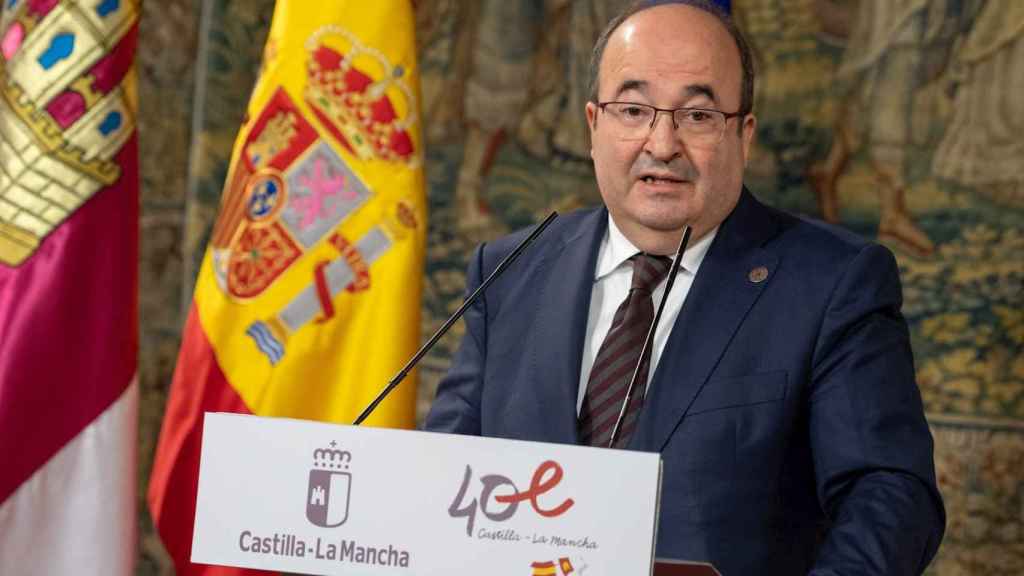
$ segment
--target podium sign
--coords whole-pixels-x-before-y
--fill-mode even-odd
[[[207,412],[205,418],[192,555],[193,562],[311,574],[358,574],[535,575],[552,576],[650,573],[654,549],[661,467],[658,454],[420,432],[356,427],[313,422]]]

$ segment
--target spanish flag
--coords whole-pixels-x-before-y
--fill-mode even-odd
[[[557,576],[556,566],[554,562],[548,561],[543,562],[535,562],[531,564],[532,572],[532,576]]]
[[[413,7],[408,0],[310,2],[303,0],[278,0],[265,50],[263,66],[235,144],[218,217],[198,277],[151,475],[148,498],[154,521],[181,574],[201,574],[207,569],[189,563],[204,411],[226,411],[350,423],[417,349],[426,217]],[[415,383],[411,377],[380,405],[366,424],[410,428],[414,423]]]
[[[4,0],[0,14],[0,460],[0,574],[131,574],[136,553],[136,446],[138,403],[137,352],[138,177],[134,59],[139,15],[139,1],[54,1]]]

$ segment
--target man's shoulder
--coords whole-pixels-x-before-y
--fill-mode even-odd
[[[766,247],[774,249],[785,255],[804,259],[810,264],[817,264],[825,266],[841,266],[866,250],[870,250],[888,253],[888,249],[842,226],[825,222],[809,216],[797,214],[765,206],[779,224],[779,233],[773,237]]]
[[[606,212],[602,206],[581,209],[559,215],[550,225],[535,241],[542,250],[549,247],[559,247],[578,238],[589,227],[602,225]],[[493,258],[501,259],[512,251],[535,230],[538,224],[534,224],[485,243],[485,257],[489,260]]]

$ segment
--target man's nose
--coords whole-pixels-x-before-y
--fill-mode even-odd
[[[672,113],[659,111],[656,116],[652,127],[645,143],[644,150],[657,159],[667,162],[682,154],[684,150],[684,145],[675,127]]]

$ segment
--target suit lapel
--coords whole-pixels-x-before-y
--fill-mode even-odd
[[[607,226],[607,212],[601,208],[584,216],[581,223],[567,232],[564,238],[551,251],[540,267],[536,316],[537,320],[536,341],[523,344],[533,351],[531,372],[532,378],[521,384],[531,389],[531,395],[536,399],[535,408],[538,412],[540,427],[548,430],[543,440],[567,443],[577,443],[576,409],[582,352],[598,250]]]
[[[633,449],[661,451],[718,363],[738,327],[775,272],[778,257],[760,248],[775,232],[776,224],[768,209],[758,203],[744,188],[737,206],[721,227],[699,270],[677,319],[655,372],[651,392],[646,401],[637,430],[630,444]],[[767,268],[768,278],[756,282],[751,279],[751,271],[760,267]]]

